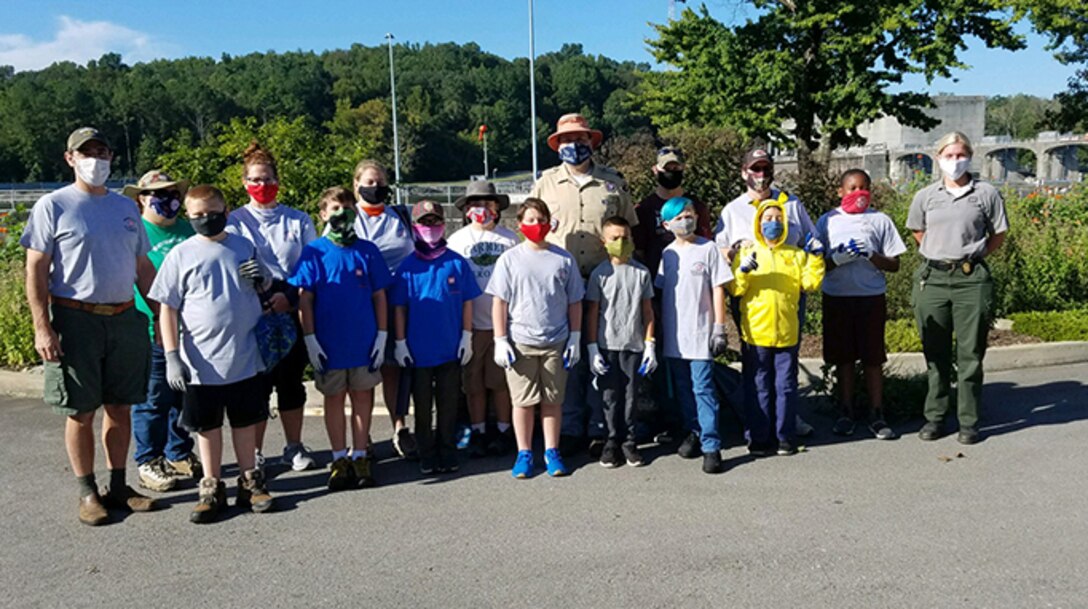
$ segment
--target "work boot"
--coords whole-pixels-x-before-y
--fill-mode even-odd
[[[106,491],[101,494],[102,503],[106,508],[124,511],[135,512],[149,512],[157,509],[158,505],[154,499],[140,494],[130,487],[126,485],[121,490],[103,489]]]
[[[107,511],[101,502],[96,492],[82,497],[79,501],[79,519],[81,523],[91,526],[99,526],[107,523],[109,519]]]
[[[166,471],[172,474],[176,477],[182,477],[190,479],[201,479],[203,475],[202,465],[197,457],[191,453],[180,461],[166,460]]]
[[[198,489],[198,502],[190,514],[190,521],[197,524],[214,522],[218,517],[219,513],[226,507],[227,503],[225,484],[220,480],[213,478],[205,478],[200,481]]]
[[[273,505],[273,499],[267,490],[263,472],[257,468],[246,472],[238,478],[237,487],[236,507],[250,509],[257,514],[269,511]]]

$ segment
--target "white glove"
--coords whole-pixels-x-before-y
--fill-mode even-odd
[[[394,350],[394,358],[398,365],[402,367],[410,367],[414,365],[414,362],[410,353],[406,340],[396,340]]]
[[[458,356],[461,362],[462,366],[467,366],[473,356],[472,339],[472,332],[463,330],[458,350]]]
[[[609,370],[609,367],[605,359],[600,353],[598,344],[594,343],[590,343],[587,347],[589,358],[590,369],[595,376],[603,376],[607,374]]]
[[[506,336],[495,336],[493,340],[494,342],[494,355],[493,357],[495,364],[504,369],[509,369],[516,360],[516,354],[511,344]]]
[[[575,367],[580,360],[581,354],[580,340],[581,336],[580,331],[571,331],[565,348],[563,352],[564,367],[568,369]]]
[[[812,233],[807,233],[803,249],[807,253],[823,256],[824,252],[824,246],[821,240],[815,237]]]
[[[371,363],[369,367],[370,371],[377,371],[384,363],[384,359],[386,350],[387,336],[387,331],[378,330],[376,336],[376,338],[371,350],[370,355]]]
[[[753,249],[742,262],[739,267],[739,270],[744,273],[749,273],[759,268],[756,253]]]
[[[643,376],[648,376],[657,368],[658,364],[656,356],[655,341],[650,340],[644,342],[644,351],[638,373]]]
[[[191,381],[190,373],[181,359],[179,350],[165,352],[166,366],[166,376],[168,384],[173,390],[181,392],[186,391],[186,385]]]
[[[327,356],[324,352],[319,342],[314,334],[306,334],[304,338],[305,345],[310,363],[316,373],[324,373],[327,360]]]

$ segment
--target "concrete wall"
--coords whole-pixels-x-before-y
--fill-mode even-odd
[[[883,145],[890,149],[898,149],[916,147],[932,147],[940,137],[949,131],[957,130],[965,133],[972,142],[981,142],[985,132],[985,120],[986,100],[985,96],[934,96],[935,107],[926,112],[941,122],[929,132],[900,124],[898,120],[892,117],[885,117],[862,125],[858,130],[861,135],[867,138],[869,146]]]

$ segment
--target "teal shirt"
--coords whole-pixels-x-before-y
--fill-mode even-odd
[[[156,270],[160,268],[164,259],[169,251],[195,233],[188,221],[179,216],[175,223],[169,226],[158,226],[143,218],[143,223],[150,242],[150,250],[147,255]],[[153,338],[154,326],[153,313],[136,286],[134,290],[137,309],[146,315],[149,321],[149,334]]]

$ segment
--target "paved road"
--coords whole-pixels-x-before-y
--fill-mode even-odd
[[[1088,364],[990,375],[986,389],[988,439],[966,449],[950,438],[924,444],[911,435],[890,444],[868,439],[836,443],[824,430],[798,457],[748,461],[734,436],[726,457],[731,470],[714,478],[700,473],[697,463],[650,451],[655,458],[646,468],[609,471],[590,463],[567,479],[511,480],[507,461],[472,462],[453,478],[422,480],[409,463],[387,462],[377,468],[383,487],[328,496],[323,490],[324,472],[279,475],[272,483],[282,510],[265,516],[234,512],[222,523],[200,527],[186,522],[195,494],[190,487],[165,496],[169,509],[92,530],[76,522],[74,491],[61,445],[60,421],[37,402],[0,399],[0,504],[4,511],[0,557],[0,605],[6,607],[470,607],[824,607],[1088,607],[1088,385]],[[320,420],[307,419],[306,438],[312,446],[325,446]],[[831,420],[811,417],[826,430]]]

